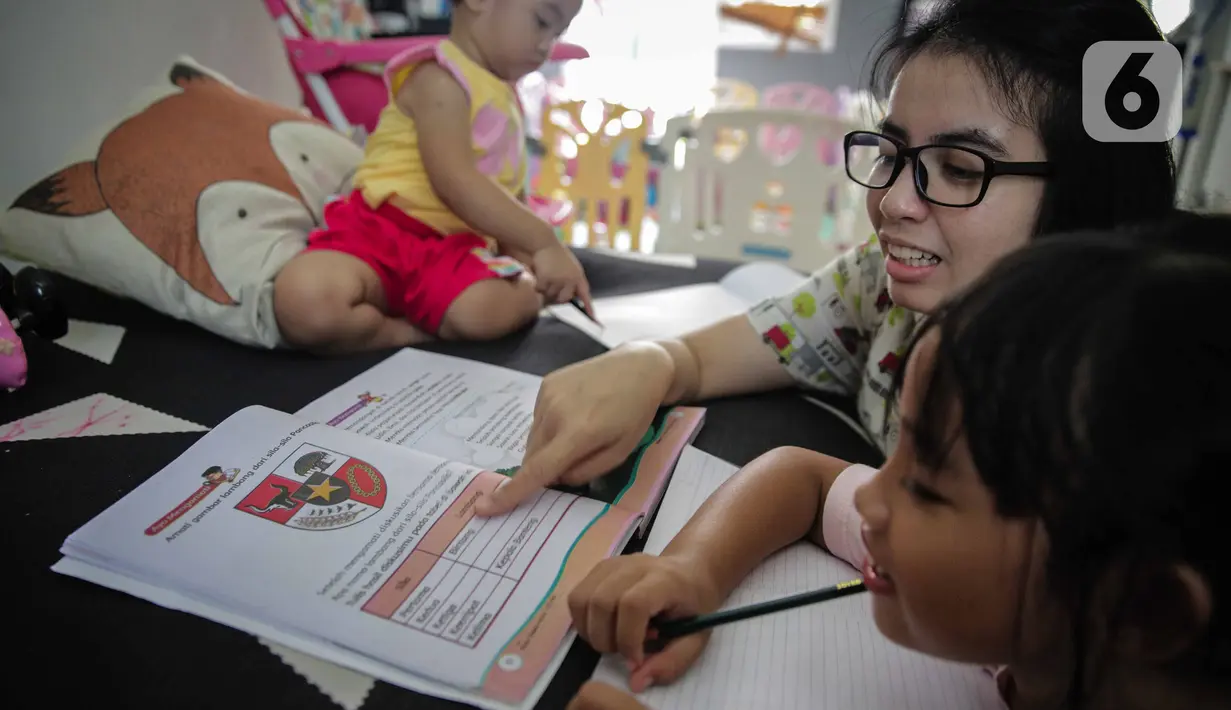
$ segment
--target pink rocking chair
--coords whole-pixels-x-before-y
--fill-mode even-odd
[[[300,0],[264,0],[267,10],[277,25],[286,47],[290,64],[303,91],[305,106],[316,116],[326,121],[345,134],[352,135],[355,125],[369,133],[373,130],[380,112],[387,103],[388,95],[381,67],[397,55],[422,44],[440,41],[439,36],[342,40],[314,36],[292,7]],[[551,61],[564,61],[589,57],[588,51],[576,45],[562,42],[557,44],[551,57]],[[347,9],[352,13],[367,13],[359,2]],[[374,65],[375,70],[365,70],[362,65]]]

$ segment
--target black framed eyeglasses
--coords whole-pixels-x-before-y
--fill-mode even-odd
[[[854,131],[846,135],[844,141],[846,173],[854,182],[871,189],[884,189],[891,186],[905,167],[907,160],[911,161],[914,183],[918,194],[930,203],[948,207],[972,207],[983,199],[993,178],[1004,175],[1044,177],[1049,174],[1049,164],[1045,162],[1011,162],[996,160],[977,150],[951,145],[930,144],[911,148],[894,138],[870,131]]]

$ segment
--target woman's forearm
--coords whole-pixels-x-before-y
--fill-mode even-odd
[[[765,346],[744,315],[740,314],[681,337],[656,342],[669,356],[673,368],[672,383],[664,404],[670,404],[769,391],[792,385],[792,378],[770,349]]]
[[[725,597],[760,563],[778,550],[806,538],[820,542],[821,518],[826,495],[839,474],[849,466],[847,462],[804,449],[780,448],[763,455],[742,469],[709,498],[664,551],[663,555],[679,556],[693,562],[708,575],[720,599]]]

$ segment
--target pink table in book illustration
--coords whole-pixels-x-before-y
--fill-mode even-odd
[[[540,494],[534,505],[504,518],[463,517],[451,510],[440,518],[397,570],[362,608],[366,612],[405,625],[415,630],[472,648],[479,643],[512,594],[551,533],[577,499],[549,489]],[[491,488],[492,478],[472,481],[471,488]],[[468,505],[472,491],[466,491],[454,506],[460,508]]]

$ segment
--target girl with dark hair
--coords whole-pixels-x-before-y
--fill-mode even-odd
[[[862,569],[877,628],[894,643],[937,657],[994,668],[1004,706],[1017,710],[1210,710],[1231,707],[1231,566],[1226,559],[1227,514],[1217,489],[1231,464],[1231,380],[1221,375],[1231,357],[1231,331],[1210,325],[1200,303],[1222,303],[1231,297],[1231,219],[1188,216],[1137,230],[1082,232],[1040,241],[1003,259],[963,295],[936,310],[913,337],[891,391],[903,425],[898,446],[880,471],[854,465],[835,476],[808,451],[785,449],[769,452],[743,469],[713,495],[661,555],[608,559],[574,590],[569,601],[580,634],[601,652],[619,652],[631,662],[630,688],[671,682],[695,661],[707,641],[704,634],[678,639],[649,658],[642,651],[651,618],[713,612],[745,576],[773,552],[804,538]],[[639,708],[636,700],[607,686],[590,685],[574,708]],[[1199,386],[1180,386],[1158,374],[1160,356],[1171,372],[1202,378]]]
[[[867,189],[867,209],[877,233],[866,244],[839,257],[792,291],[730,319],[676,339],[631,344],[548,375],[542,386],[524,463],[519,475],[485,501],[484,514],[506,512],[541,486],[552,483],[579,484],[608,472],[626,458],[661,405],[771,390],[794,385],[851,397],[863,425],[884,453],[892,452],[897,431],[891,416],[886,423],[886,398],[910,337],[924,317],[949,296],[981,276],[995,261],[1040,236],[1059,231],[1110,227],[1163,216],[1173,209],[1174,167],[1167,143],[1100,143],[1086,135],[1081,116],[1082,62],[1087,47],[1104,40],[1161,40],[1151,14],[1136,0],[949,0],[902,36],[893,38],[877,56],[874,75],[888,92],[887,116],[875,130],[850,134],[846,141],[848,174]],[[852,156],[870,150],[876,162],[870,173],[854,173]]]

